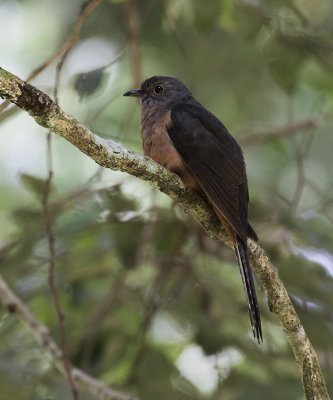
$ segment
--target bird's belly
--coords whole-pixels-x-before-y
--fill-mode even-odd
[[[151,127],[144,126],[143,121],[141,121],[141,127],[143,147],[144,154],[169,170],[179,175],[183,182],[185,187],[199,191],[200,188],[196,180],[184,163],[184,162],[172,143],[167,132],[167,126],[170,121],[170,115],[168,114],[159,119],[158,123],[152,124]]]

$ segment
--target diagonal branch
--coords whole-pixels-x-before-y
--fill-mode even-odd
[[[105,140],[92,133],[80,124],[71,116],[67,114],[45,94],[6,71],[0,68],[0,96],[8,99],[33,116],[37,123],[63,137],[101,166],[115,170],[126,172],[150,183],[179,203],[191,215],[200,223],[211,237],[221,240],[230,246],[225,234],[211,208],[198,194],[185,190],[179,178],[174,174],[166,170],[145,156],[126,149],[122,145],[111,140]],[[252,267],[266,292],[270,308],[278,317],[291,346],[301,373],[304,390],[307,399],[328,400],[329,396],[316,354],[297,315],[285,288],[264,250],[257,244],[249,240],[249,253]]]
[[[318,126],[320,122],[320,117],[313,117],[303,121],[292,123],[266,131],[251,134],[242,138],[239,142],[243,146],[255,145],[261,143],[265,143],[271,140],[276,139],[282,137],[289,137],[294,135],[298,133],[299,131],[312,129]]]
[[[63,353],[51,337],[47,328],[40,323],[30,311],[11,290],[0,275],[0,300],[9,313],[16,314],[20,320],[31,332],[38,344],[44,351],[49,358],[62,375],[66,378],[67,377],[66,368],[63,359]],[[71,374],[76,385],[81,391],[90,393],[98,399],[103,400],[139,400],[135,397],[109,388],[103,383],[93,378],[81,370],[76,368],[71,368]]]
[[[44,62],[34,69],[26,79],[28,83],[38,75],[58,58],[58,57],[62,55],[66,56],[70,49],[77,43],[79,39],[82,26],[84,22],[91,13],[100,5],[103,0],[90,0],[82,5],[81,9],[69,38],[47,59]],[[6,101],[0,105],[0,113],[9,105],[9,101]],[[11,111],[10,110],[6,116],[11,115]],[[1,118],[5,117],[2,114]]]

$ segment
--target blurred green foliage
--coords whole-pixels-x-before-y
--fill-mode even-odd
[[[50,205],[56,244],[56,284],[66,319],[70,354],[73,364],[118,389],[138,395],[142,400],[197,399],[303,399],[301,381],[293,355],[275,316],[269,312],[263,291],[257,287],[262,312],[264,343],[258,347],[251,335],[243,289],[232,251],[221,244],[213,241],[176,205],[146,184],[126,175],[102,170],[62,139],[53,138],[53,178]],[[333,6],[329,0],[311,1],[176,0],[154,1],[145,0],[134,3],[141,24],[140,37],[144,75],[167,75],[179,77],[188,85],[200,101],[224,121],[230,132],[240,140],[253,133],[271,130],[314,117],[321,117],[317,127],[243,147],[248,169],[251,202],[250,217],[253,224],[285,283],[310,338],[317,351],[329,389],[333,393],[333,253],[332,149],[333,109]],[[43,220],[42,200],[45,184],[45,132],[21,111],[8,116],[8,110],[0,114],[0,272],[41,322],[49,327],[54,337],[59,341],[59,327],[47,281],[49,256]],[[111,64],[130,40],[138,40],[129,33],[123,1],[104,1],[84,23],[79,43],[69,53],[61,75],[59,98],[62,107],[99,135],[120,141],[133,150],[141,151],[137,104],[121,95],[133,87],[129,46],[117,62]],[[0,31],[0,66],[24,78],[70,36],[81,1],[0,1],[2,20]],[[2,398],[33,399],[71,399],[67,382],[61,378],[14,316],[10,316],[2,309],[0,319],[0,390]],[[51,94],[55,71],[55,62],[32,82]],[[90,399],[90,395],[82,394],[81,399]]]

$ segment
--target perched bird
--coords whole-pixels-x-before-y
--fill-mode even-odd
[[[186,187],[197,191],[204,195],[213,208],[217,216],[223,225],[234,246],[247,300],[253,333],[258,342],[262,341],[262,333],[260,315],[252,272],[250,266],[247,248],[247,237],[258,240],[256,233],[248,222],[248,206],[249,200],[247,180],[244,158],[241,148],[236,141],[230,134],[222,122],[197,101],[187,87],[179,80],[174,78],[161,76],[154,76],[144,81],[139,89],[126,92],[123,96],[133,96],[138,98],[141,109],[141,132],[144,154],[171,171],[179,175]]]

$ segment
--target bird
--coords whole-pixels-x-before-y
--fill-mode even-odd
[[[186,188],[199,192],[211,205],[227,234],[233,244],[245,292],[253,335],[259,344],[263,341],[261,321],[255,286],[248,255],[247,238],[258,241],[257,235],[248,221],[249,196],[246,169],[243,153],[238,143],[219,119],[196,100],[191,92],[183,82],[175,78],[164,76],[154,76],[143,81],[139,89],[127,91],[124,96],[137,97],[141,110],[141,135],[144,154],[159,164],[178,175]]]

